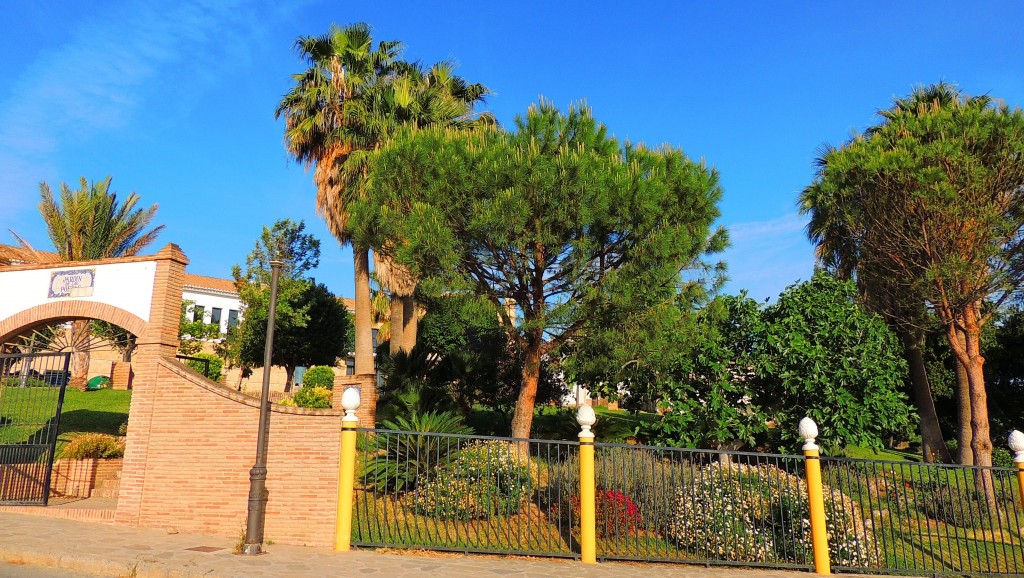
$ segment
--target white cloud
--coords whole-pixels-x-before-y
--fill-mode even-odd
[[[753,298],[760,300],[776,298],[785,287],[797,281],[810,278],[814,264],[813,249],[803,232],[808,220],[795,212],[771,220],[736,223],[728,226],[732,246],[722,255],[728,266],[729,282],[725,291],[733,293],[745,288]]]
[[[157,90],[172,65],[183,62],[196,72],[190,82],[212,81],[211,69],[228,68],[232,58],[243,58],[245,42],[239,36],[252,37],[264,33],[249,0],[180,0],[176,2],[129,2],[109,6],[76,25],[76,31],[24,66],[22,74],[15,79],[6,101],[0,102],[0,205],[17,212],[33,205],[39,181],[56,178],[62,144],[88,142],[113,129],[129,125],[150,91]],[[269,11],[284,10],[270,5]]]

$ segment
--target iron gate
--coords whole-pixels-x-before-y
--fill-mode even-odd
[[[37,353],[0,354],[0,504],[48,504],[53,462],[62,405],[69,376],[70,353]]]

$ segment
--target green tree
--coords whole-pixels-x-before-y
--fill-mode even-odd
[[[242,320],[237,331],[228,338],[228,346],[235,349],[225,357],[236,361],[243,367],[263,367],[269,309],[272,259],[284,262],[279,282],[272,364],[285,367],[287,377],[285,389],[291,391],[295,367],[301,366],[326,365],[333,366],[347,348],[348,318],[343,304],[322,285],[306,278],[305,274],[318,265],[320,250],[319,240],[304,232],[305,224],[284,219],[276,222],[271,228],[264,227],[260,239],[247,257],[245,272],[237,264],[232,270],[240,295]]]
[[[220,336],[220,329],[218,324],[206,324],[201,316],[195,319],[190,319],[193,315],[195,302],[190,300],[182,300],[178,334],[179,338],[179,353],[189,356],[194,355],[202,351],[204,343]]]
[[[623,317],[671,298],[679,290],[681,272],[695,267],[703,253],[722,249],[726,233],[712,230],[721,193],[715,172],[668,147],[655,150],[633,145],[620,146],[584,107],[572,107],[564,114],[545,101],[516,120],[516,131],[432,129],[402,132],[375,158],[370,175],[370,197],[352,210],[357,237],[367,231],[396,241],[395,257],[417,274],[440,275],[451,288],[471,289],[490,302],[502,321],[502,326],[524,358],[511,435],[529,437],[543,359],[580,332],[589,316],[601,313]]]
[[[76,261],[133,256],[153,242],[163,229],[163,225],[149,228],[157,210],[157,204],[146,208],[135,208],[141,198],[133,191],[121,202],[110,188],[112,176],[101,181],[90,183],[82,176],[79,190],[73,190],[65,183],[61,183],[59,197],[55,197],[49,185],[44,182],[40,184],[40,198],[39,211],[46,225],[49,238],[63,261]],[[68,342],[86,344],[82,349],[73,351],[72,385],[84,388],[89,364],[90,323],[86,319],[73,322]]]
[[[766,308],[763,314],[763,334],[759,336],[756,356],[757,392],[755,399],[774,422],[779,425],[784,447],[796,448],[796,424],[805,415],[814,418],[822,432],[821,438],[831,451],[851,444],[879,448],[887,437],[905,434],[912,423],[910,418],[911,408],[903,391],[907,370],[899,341],[881,317],[864,311],[856,302],[857,292],[855,283],[842,281],[819,271],[811,280],[785,289],[776,303]]]
[[[983,466],[991,466],[991,443],[980,331],[1003,302],[1021,283],[1024,216],[1024,167],[1019,160],[1024,152],[1024,113],[998,104],[988,97],[922,98],[917,95],[931,90],[922,87],[910,99],[903,99],[883,114],[885,122],[830,154],[814,183],[835,200],[831,204],[841,212],[841,219],[857,237],[858,262],[879,277],[920,297],[941,320],[952,352],[963,369],[968,387],[974,463]],[[994,499],[990,476],[979,476],[980,488],[992,503]]]

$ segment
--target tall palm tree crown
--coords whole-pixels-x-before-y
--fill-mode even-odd
[[[480,84],[470,84],[454,74],[451,63],[441,63],[426,71],[418,64],[398,60],[403,45],[397,41],[380,41],[375,48],[368,24],[358,23],[342,27],[332,25],[326,34],[314,37],[300,37],[294,46],[308,68],[293,76],[294,85],[279,103],[275,116],[285,118],[285,146],[289,153],[308,168],[314,167],[314,182],[317,188],[316,206],[334,236],[343,244],[353,243],[348,207],[362,196],[373,155],[402,126],[461,125],[490,121],[490,116],[472,117],[472,106],[487,94],[487,89]],[[369,248],[384,249],[384,240],[356,243],[353,248],[356,286],[356,374],[373,373],[373,360],[370,342]]]

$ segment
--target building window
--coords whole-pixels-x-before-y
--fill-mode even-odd
[[[193,308],[193,321],[204,321],[204,306],[199,305],[195,305]]]
[[[229,310],[228,317],[228,327],[229,329],[238,325],[239,311],[237,310]]]
[[[374,350],[377,348],[378,344],[378,329],[374,328],[373,330],[372,328],[372,346]]]
[[[355,362],[353,358],[349,357],[350,358],[346,358],[346,368],[345,375],[355,375]]]
[[[215,308],[217,307],[211,309],[211,318],[210,323],[215,324],[219,326],[221,319],[222,308]]]

